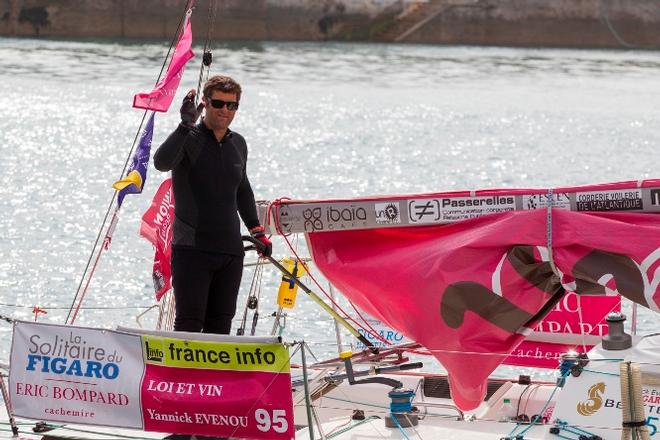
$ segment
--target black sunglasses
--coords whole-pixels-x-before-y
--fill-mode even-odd
[[[210,102],[211,106],[217,109],[221,109],[226,105],[227,109],[231,111],[233,111],[237,110],[239,106],[239,102],[235,101],[225,101],[217,99],[211,99]]]

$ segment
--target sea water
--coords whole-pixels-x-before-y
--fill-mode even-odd
[[[506,187],[548,187],[660,177],[660,52],[325,43],[255,43],[215,45],[212,72],[232,75],[244,86],[241,107],[231,127],[246,137],[250,150],[248,173],[257,198],[270,200],[283,196],[299,199],[344,197]],[[113,193],[111,185],[120,175],[144,112],[131,108],[133,93],[152,90],[168,48],[165,42],[139,43],[0,39],[0,288],[0,315],[27,320],[37,319],[43,322],[64,323]],[[138,237],[139,220],[165,175],[150,167],[143,195],[127,195],[111,245],[101,259],[75,324],[112,328],[117,325],[153,327],[156,319],[151,271],[153,251],[149,243]],[[307,340],[319,359],[336,355],[334,325],[327,315],[300,293],[296,308],[289,313],[283,335],[288,340]],[[178,122],[178,103],[187,90],[198,86],[200,46],[197,58],[189,64],[171,111],[155,116],[154,146],[159,145]],[[272,268],[266,268],[260,293],[258,334],[270,333],[279,277]],[[0,361],[8,361],[12,326],[0,320]],[[239,326],[254,271],[245,271],[234,328]],[[657,329],[657,314],[640,311],[640,331]],[[283,241],[276,237],[274,254],[279,257],[290,255]],[[305,241],[293,239],[303,254]],[[434,371],[440,367],[428,361],[426,369]],[[504,376],[514,371],[503,368],[496,373]]]

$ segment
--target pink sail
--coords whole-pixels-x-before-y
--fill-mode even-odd
[[[339,290],[360,308],[427,347],[448,371],[452,397],[462,410],[473,410],[483,401],[488,377],[524,338],[523,334],[534,328],[544,316],[538,312],[565,289],[580,294],[604,295],[608,289],[654,310],[660,305],[658,282],[660,275],[660,215],[630,212],[582,212],[565,209],[553,209],[550,223],[547,209],[533,209],[498,213],[448,224],[408,227],[387,227],[365,230],[351,230],[308,233],[308,239],[315,264]],[[550,227],[555,271],[547,258]],[[486,193],[495,195],[517,194],[521,190],[493,190]],[[607,208],[611,202],[596,200],[594,206]],[[448,194],[432,195],[445,201]]]
[[[177,44],[169,66],[165,75],[150,93],[139,93],[134,96],[133,107],[160,112],[167,112],[177,91],[184,70],[185,64],[195,55],[191,48],[192,42],[192,32],[190,20],[190,13],[187,13],[184,24],[183,31]]]
[[[174,220],[174,195],[172,189],[172,181],[170,177],[161,184],[156,193],[149,208],[143,215],[140,228],[140,235],[150,241],[155,248],[155,252],[153,270],[153,279],[156,299],[159,300],[171,287],[171,254],[172,224]]]

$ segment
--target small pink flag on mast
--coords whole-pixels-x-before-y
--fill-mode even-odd
[[[150,93],[139,93],[134,96],[133,107],[160,112],[166,112],[171,104],[178,88],[184,70],[185,64],[195,55],[191,48],[192,42],[192,32],[190,20],[191,12],[190,9],[186,14],[182,35],[177,43],[172,59],[165,75]]]
[[[155,248],[154,264],[152,273],[153,277],[156,299],[159,301],[164,294],[171,288],[171,267],[170,263],[171,255],[172,227],[174,219],[174,196],[172,188],[172,180],[169,178],[162,182],[155,195],[149,208],[143,215],[140,228],[140,235],[152,243]]]

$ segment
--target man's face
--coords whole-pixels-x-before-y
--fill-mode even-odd
[[[209,128],[213,130],[224,130],[228,128],[232,121],[237,110],[237,108],[232,110],[231,107],[238,104],[236,93],[228,93],[214,90],[210,98],[204,98],[206,114],[204,121]],[[220,104],[222,108],[217,108]]]

